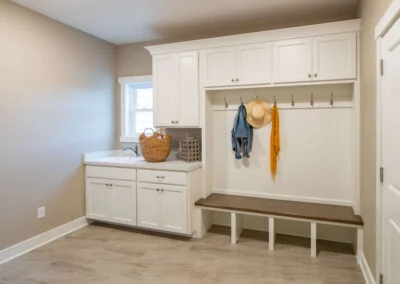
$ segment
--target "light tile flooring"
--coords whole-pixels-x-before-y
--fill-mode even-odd
[[[364,283],[362,275],[353,255],[349,251],[349,247],[332,243],[321,243],[318,259],[311,259],[306,239],[278,236],[275,252],[267,251],[267,237],[264,233],[244,231],[238,244],[233,246],[229,244],[229,233],[226,228],[216,227],[201,240],[191,240],[174,238],[108,226],[91,225],[0,266],[0,284],[57,283],[78,284],[82,283],[111,284],[140,283],[209,284],[213,283],[224,284],[256,284],[260,283],[271,284],[358,284]]]

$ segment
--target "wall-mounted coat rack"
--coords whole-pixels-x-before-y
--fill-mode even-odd
[[[271,103],[271,108],[273,104],[274,105],[278,105],[279,109],[321,109],[344,108],[351,108],[353,103],[346,101],[340,101],[335,103],[335,98],[334,92],[331,92],[329,96],[327,96],[326,100],[321,100],[322,95],[318,97],[321,98],[317,101],[313,92],[312,94],[311,92],[309,102],[304,101],[304,99],[297,101],[295,94],[290,94],[290,100],[288,103],[287,99],[280,102],[277,100],[276,95],[263,97],[263,98],[256,96],[257,101],[258,99],[266,100]],[[222,108],[217,105],[213,105],[212,110],[223,110],[230,111],[237,110],[240,104],[245,104],[242,96],[241,95],[237,104],[233,104],[229,103],[228,98],[224,96],[224,107]],[[272,105],[271,100],[273,103]]]

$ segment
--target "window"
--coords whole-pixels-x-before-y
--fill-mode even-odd
[[[153,99],[152,76],[140,76],[136,77],[129,77],[119,78],[119,81],[121,89],[121,131],[120,142],[137,142],[139,135],[143,132],[145,128],[153,128]]]

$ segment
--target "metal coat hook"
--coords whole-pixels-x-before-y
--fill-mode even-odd
[[[312,92],[311,94],[310,104],[313,108],[314,104],[314,96]]]
[[[273,97],[274,99],[274,105],[277,105],[276,98],[275,94]]]
[[[333,108],[334,102],[333,97],[334,95],[332,91],[330,100],[330,104]]]
[[[240,97],[241,104],[244,104],[242,97]]]
[[[293,108],[295,106],[294,95],[290,95],[292,96],[292,102],[291,103]]]
[[[225,108],[228,108],[229,106],[228,102],[226,98],[227,97],[224,98],[225,104]]]

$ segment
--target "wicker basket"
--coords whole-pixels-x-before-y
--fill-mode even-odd
[[[142,155],[147,162],[161,162],[165,160],[169,156],[171,148],[171,142],[172,138],[170,134],[162,135],[161,133],[157,132],[150,128],[146,128],[143,132],[139,137],[140,148]],[[146,136],[145,131],[150,130],[154,133],[150,136]]]

